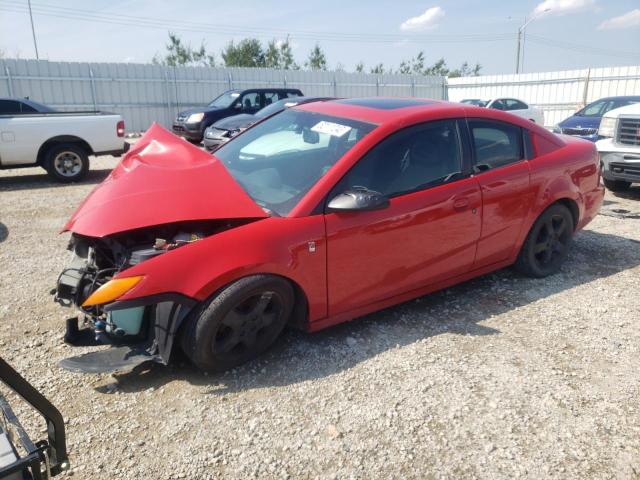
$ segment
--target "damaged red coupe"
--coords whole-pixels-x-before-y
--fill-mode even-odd
[[[70,247],[74,254],[70,265],[61,273],[55,294],[58,301],[81,309],[85,325],[80,330],[76,319],[68,319],[66,341],[77,344],[108,343],[113,347],[62,361],[64,368],[80,371],[128,370],[148,360],[168,364],[178,348],[201,370],[220,371],[246,362],[269,348],[288,324],[312,332],[510,265],[531,276],[544,277],[560,270],[573,236],[597,214],[604,196],[596,150],[592,143],[550,133],[538,125],[500,111],[426,100],[369,98],[318,102],[295,107],[262,121],[210,155],[154,125],[105,180],[83,202],[64,228],[72,233]]]

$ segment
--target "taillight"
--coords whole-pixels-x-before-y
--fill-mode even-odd
[[[599,153],[596,148],[594,155],[594,159],[596,163],[598,179],[597,177],[597,185],[599,186],[603,186],[602,178],[602,174],[603,164],[601,160],[601,157]]]
[[[117,123],[116,131],[118,137],[124,137],[125,131],[125,122],[122,120]]]

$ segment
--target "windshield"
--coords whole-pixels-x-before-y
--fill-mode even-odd
[[[210,107],[223,108],[227,108],[231,106],[231,104],[241,95],[237,92],[226,92],[216,98],[211,102],[207,105]]]
[[[376,126],[371,124],[309,112],[289,109],[254,126],[216,151],[214,155],[221,160],[234,178],[257,204],[276,215],[285,216],[309,190],[342,156]]]

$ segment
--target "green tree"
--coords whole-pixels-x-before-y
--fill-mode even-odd
[[[447,67],[446,62],[443,57],[438,60],[432,66],[428,67],[424,70],[424,75],[448,76],[449,70]]]
[[[311,70],[327,70],[327,61],[326,56],[324,52],[318,43],[317,43],[311,51],[305,66]]]
[[[268,68],[281,68],[281,52],[276,40],[271,40],[268,44],[265,54],[265,66]]]
[[[467,61],[465,61],[460,68],[449,72],[449,77],[452,78],[470,76],[479,76],[481,71],[482,67],[479,63],[476,63],[474,67],[470,67]]]
[[[379,63],[379,64],[371,68],[370,71],[371,74],[383,74],[385,73],[385,69],[383,64],[381,63]]]
[[[171,66],[215,66],[215,58],[213,54],[208,54],[203,41],[198,49],[193,49],[190,44],[185,44],[179,36],[171,32],[168,32],[169,42],[165,45],[166,53],[164,56],[157,54],[152,58],[152,63]]]
[[[296,63],[293,56],[291,44],[288,35],[286,40],[280,43],[280,65],[282,69],[294,69],[296,70],[300,68]]]
[[[358,73],[363,73],[365,68],[364,63],[361,61],[357,63],[355,67],[355,71]]]
[[[221,55],[227,67],[266,67],[266,55],[261,43],[258,39],[252,38],[247,38],[242,40],[236,45],[232,39],[223,50]]]
[[[299,68],[295,62],[293,56],[289,36],[286,40],[278,42],[274,39],[269,42],[265,54],[265,66],[269,68],[286,69],[297,69]]]

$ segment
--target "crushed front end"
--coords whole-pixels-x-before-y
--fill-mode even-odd
[[[65,343],[76,346],[92,346],[109,345],[113,347],[63,360],[60,364],[63,368],[77,372],[98,373],[118,371],[125,372],[147,362],[168,363],[178,327],[195,304],[195,300],[177,293],[163,293],[125,301],[117,300],[122,294],[133,289],[142,277],[118,275],[130,268],[206,237],[230,226],[216,222],[183,222],[177,224],[148,228],[100,238],[72,234],[68,248],[72,253],[71,261],[59,276],[54,293],[55,301],[64,306],[78,309],[80,315],[67,319]]]

